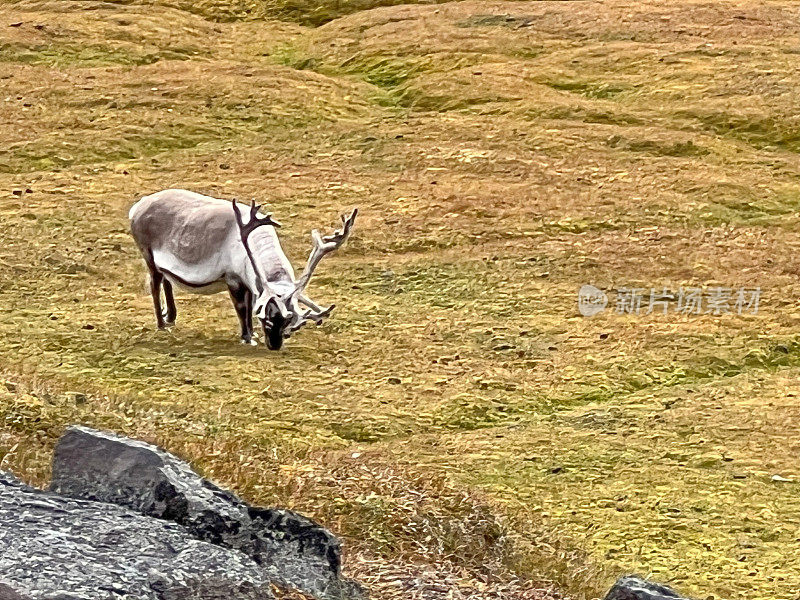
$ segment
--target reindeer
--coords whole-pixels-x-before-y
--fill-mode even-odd
[[[228,289],[241,325],[241,342],[256,346],[251,314],[258,316],[263,329],[266,345],[273,350],[280,349],[285,339],[309,322],[319,324],[332,313],[334,304],[324,309],[305,296],[305,290],[315,269],[323,257],[341,247],[351,232],[357,215],[357,208],[348,216],[342,215],[342,228],[327,236],[321,236],[317,230],[312,231],[313,247],[304,270],[299,278],[295,278],[292,266],[281,247],[275,229],[281,225],[268,214],[262,214],[254,199],[245,218],[236,200],[226,201],[180,189],[167,189],[142,198],[130,208],[131,231],[150,273],[150,286],[158,329],[174,326],[177,312],[173,294],[174,285],[193,293],[210,294]],[[162,311],[161,295],[163,287],[167,310]]]

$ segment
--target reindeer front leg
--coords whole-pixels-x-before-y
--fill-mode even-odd
[[[228,289],[240,322],[241,330],[241,343],[251,345],[258,345],[253,339],[251,312],[253,301],[252,294],[248,288],[241,284],[229,284]]]

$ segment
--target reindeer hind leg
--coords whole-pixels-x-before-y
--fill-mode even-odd
[[[162,285],[167,306],[165,316],[166,326],[173,326],[176,320],[177,311],[173,293],[173,285],[165,276],[162,281]]]
[[[150,287],[158,329],[165,329],[166,325],[162,311],[160,293],[163,280],[163,275],[156,269],[151,269],[150,278]]]
[[[157,325],[157,329],[166,329],[166,324],[164,320],[164,315],[162,311],[160,294],[162,283],[167,284],[162,273],[158,269],[155,264],[151,252],[145,253],[145,261],[149,270],[150,276],[150,291],[152,296]]]

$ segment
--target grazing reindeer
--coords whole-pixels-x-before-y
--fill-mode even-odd
[[[267,346],[274,350],[280,349],[284,339],[310,321],[320,324],[335,307],[322,308],[305,296],[304,291],[316,267],[325,255],[338,249],[349,236],[357,215],[357,208],[348,216],[342,216],[343,227],[332,235],[321,237],[317,230],[312,231],[313,248],[303,272],[296,280],[291,264],[281,248],[275,229],[281,225],[260,211],[254,200],[245,219],[236,200],[230,202],[179,189],[168,189],[142,198],[130,210],[131,230],[150,272],[150,285],[158,328],[172,326],[176,318],[173,284],[194,293],[211,294],[228,289],[241,324],[241,342],[254,345],[251,314],[255,314],[261,321]],[[162,313],[160,291],[163,286],[167,310]]]

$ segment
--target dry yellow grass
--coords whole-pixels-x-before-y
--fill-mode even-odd
[[[1,389],[0,464],[36,482],[45,482],[51,445],[66,424],[78,421],[150,439],[182,455],[253,501],[286,505],[318,517],[346,537],[354,572],[375,586],[377,597],[493,597],[538,597],[551,580],[573,597],[593,597],[624,570],[652,575],[700,598],[790,599],[800,584],[797,445],[800,296],[798,273],[799,28],[789,2],[474,2],[386,7],[349,14],[314,29],[266,17],[288,15],[278,4],[17,2],[0,8],[0,191],[0,356],[8,390]],[[155,332],[142,264],[127,231],[126,210],[140,195],[171,186],[269,202],[292,259],[303,261],[310,228],[334,222],[337,212],[358,204],[362,213],[355,237],[313,279],[313,296],[339,305],[324,328],[302,331],[279,354],[237,345],[235,315],[226,296],[179,299],[178,326],[171,332]],[[588,320],[577,315],[577,289],[586,282],[603,287],[760,286],[764,293],[758,315],[602,315]],[[302,15],[354,12],[335,4],[296,4]],[[295,15],[303,23],[329,20]]]

